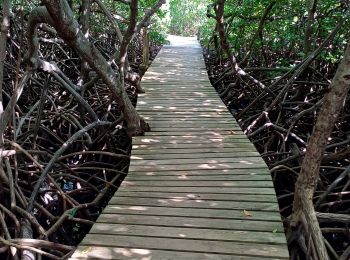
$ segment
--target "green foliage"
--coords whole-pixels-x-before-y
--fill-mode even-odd
[[[169,31],[171,34],[187,36],[192,36],[197,34],[199,27],[203,25],[206,21],[206,12],[207,6],[210,1],[202,0],[170,0],[169,9],[169,19],[168,23]]]
[[[152,24],[149,30],[149,33],[150,41],[155,43],[158,44],[164,44],[168,41],[166,40],[167,36],[167,32],[166,34],[167,29],[166,28],[162,23],[158,21],[158,22]]]
[[[269,53],[273,53],[277,54],[284,53],[283,57],[293,56],[293,59],[284,59],[274,60],[274,65],[281,66],[287,66],[291,64],[291,60],[303,58],[303,53],[304,35],[307,22],[308,8],[308,1],[296,0],[277,0],[273,8],[270,12],[264,25],[263,33],[254,41],[252,50],[256,57],[263,57],[263,51],[268,49]],[[227,23],[228,39],[233,49],[234,54],[239,57],[243,57],[252,38],[258,28],[259,22],[266,8],[271,2],[271,0],[227,0],[225,7],[225,22]],[[328,0],[318,1],[315,21],[312,27],[313,35],[312,48],[313,50],[322,43],[322,42],[336,26],[339,20],[345,19],[348,22],[348,13],[346,6],[342,5],[340,1]],[[347,26],[346,25],[326,50],[333,54],[323,54],[320,58],[334,63],[340,57],[349,36]],[[210,22],[202,24],[200,28],[201,35],[204,41],[207,42],[212,39],[213,32],[215,31],[215,22],[213,18],[210,18]]]

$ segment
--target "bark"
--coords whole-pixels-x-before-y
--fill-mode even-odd
[[[130,6],[130,10],[129,23],[126,33],[125,33],[120,47],[119,58],[119,68],[121,84],[124,85],[125,77],[125,72],[127,69],[126,67],[126,63],[128,47],[131,41],[136,29],[137,20],[138,12],[138,0],[131,0]]]
[[[143,60],[141,65],[140,68],[140,72],[141,78],[149,67],[149,36],[147,27],[144,27],[143,30],[142,34],[143,36],[143,57],[142,55]],[[141,91],[143,91],[141,87],[138,89],[138,93],[144,93]]]
[[[123,36],[115,19],[113,16],[100,0],[94,0],[95,3],[100,7],[104,14],[105,14],[112,24],[113,27],[116,32],[119,42],[122,42],[123,38]]]
[[[142,134],[150,128],[137,113],[128,97],[123,85],[122,85],[112,68],[107,62],[102,55],[87,38],[85,38],[66,0],[61,0],[57,1],[51,0],[44,0],[45,7],[38,7],[30,14],[35,16],[35,12],[40,11],[40,16],[36,18],[37,23],[43,22],[48,23],[55,28],[61,38],[65,41],[67,45],[74,49],[80,56],[83,60],[87,62],[92,69],[94,69],[110,90],[114,99],[117,103],[122,111],[128,126],[128,132],[129,136]]]
[[[301,170],[295,186],[295,193],[293,206],[292,225],[294,228],[305,219],[308,224],[308,228],[311,241],[316,247],[316,252],[315,259],[329,259],[326,247],[324,243],[322,234],[318,223],[313,203],[313,197],[319,176],[320,166],[327,142],[332,131],[338,115],[342,109],[348,92],[350,87],[350,42],[349,42],[343,58],[331,83],[329,93],[324,97],[322,106],[319,113],[313,132],[310,138],[304,159],[302,163]]]
[[[317,0],[309,0],[308,18],[307,21],[305,32],[304,47],[304,53],[306,57],[309,53],[310,53],[312,45],[312,38],[313,30],[313,26],[316,10],[317,4]]]
[[[261,35],[264,27],[264,25],[268,15],[276,3],[276,1],[272,1],[266,8],[259,22],[258,28],[253,37],[248,47],[247,52],[241,63],[241,64],[245,64],[247,61],[251,53],[254,42],[255,42],[259,35]]]
[[[1,25],[0,44],[0,117],[2,116],[3,110],[3,100],[2,96],[3,82],[4,70],[4,66],[6,55],[6,48],[7,36],[9,29],[10,25],[10,21],[11,1],[9,0],[4,0],[2,6],[3,4],[3,11],[2,9],[3,16]],[[3,133],[0,133],[1,137]]]
[[[89,0],[82,0],[82,3],[80,9],[80,21],[82,32],[87,40],[89,37],[89,30],[90,22],[89,24],[90,14],[90,9],[91,1]],[[81,65],[81,81],[79,85],[81,86],[84,84],[88,81],[88,77],[89,67],[87,62],[83,61]],[[82,90],[82,96],[84,91],[85,90]]]
[[[215,12],[215,16],[217,23],[216,28],[220,37],[220,41],[222,49],[222,50],[226,52],[229,61],[234,75],[238,76],[240,78],[244,78],[257,85],[262,89],[265,89],[266,87],[264,84],[248,74],[240,67],[239,67],[236,59],[234,55],[232,54],[231,49],[227,40],[226,35],[224,21],[224,6],[226,1],[224,0],[218,0],[216,5],[214,6]]]

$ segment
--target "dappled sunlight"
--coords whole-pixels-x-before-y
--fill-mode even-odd
[[[271,232],[276,224],[282,230],[270,174],[264,162],[243,133],[209,82],[205,70],[194,70],[193,67],[203,67],[199,45],[194,37],[187,39],[171,36],[171,45],[163,48],[160,59],[156,59],[142,81],[142,85],[146,92],[138,97],[137,108],[141,116],[150,124],[151,131],[133,139],[131,162],[128,175],[102,214],[102,218],[93,228],[91,234],[98,233],[106,237],[104,243],[113,245],[118,243],[123,244],[126,248],[113,248],[109,251],[104,251],[107,258],[122,259],[222,259],[232,259],[232,242],[239,244],[248,255],[260,256],[260,252],[269,257],[273,245],[263,243],[286,243],[282,233],[275,234]],[[250,242],[258,242],[259,249],[255,249],[256,245]],[[256,232],[265,232],[262,236]],[[194,53],[197,58],[193,59]]]
[[[78,258],[82,257],[89,258],[94,259],[92,258],[99,259],[116,259],[116,257],[123,257],[123,259],[138,260],[150,260],[154,259],[152,255],[152,250],[147,249],[135,248],[108,247],[94,247],[94,248],[86,246],[82,246],[77,250],[74,256]]]

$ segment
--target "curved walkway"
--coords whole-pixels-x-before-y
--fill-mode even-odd
[[[208,81],[200,47],[194,38],[186,38],[182,43],[177,42],[163,48],[143,79],[143,86],[148,93],[140,95],[137,108],[150,124],[152,129],[146,136],[134,138],[131,163],[128,175],[123,183],[77,250],[71,259],[138,259],[142,260],[223,259],[289,259],[287,247],[272,181],[267,167],[254,147],[243,133]],[[177,36],[169,40],[180,40]]]

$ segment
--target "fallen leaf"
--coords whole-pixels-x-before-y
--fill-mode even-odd
[[[278,229],[277,228],[273,230],[272,233],[277,233]]]
[[[243,211],[245,216],[248,217],[252,217],[252,215],[249,211],[245,210]]]
[[[231,130],[230,129],[230,134],[233,135],[237,134],[235,131]]]

